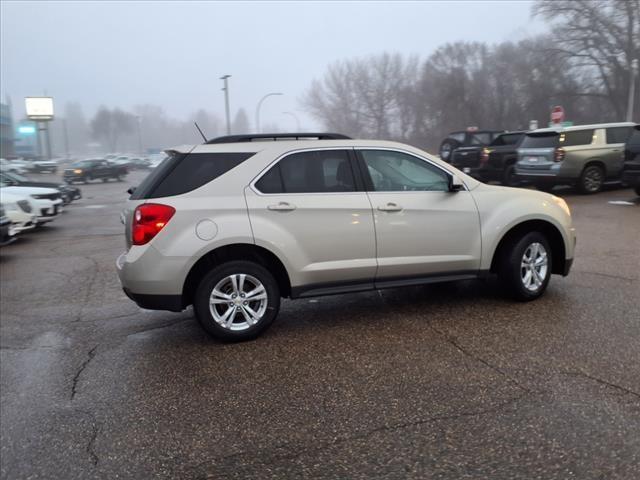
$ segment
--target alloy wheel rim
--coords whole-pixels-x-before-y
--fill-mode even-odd
[[[256,278],[248,274],[238,273],[223,278],[216,284],[211,293],[209,301],[210,312],[215,322],[224,329],[235,331],[247,330],[261,321],[266,311],[268,303],[268,296],[264,285]]]
[[[595,191],[599,189],[601,185],[602,181],[602,177],[601,172],[597,169],[593,168],[586,171],[585,177],[585,186],[588,191]]]
[[[521,280],[524,287],[529,291],[534,292],[540,289],[546,279],[548,272],[548,257],[546,249],[541,243],[536,242],[531,244],[525,249],[521,262]]]

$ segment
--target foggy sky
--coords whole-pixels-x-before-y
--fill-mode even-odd
[[[286,95],[267,99],[261,109],[261,124],[276,123],[286,130],[295,130],[295,120],[282,111],[293,111],[300,117],[303,128],[310,130],[318,125],[302,111],[299,100],[314,78],[320,78],[332,61],[388,51],[419,55],[423,59],[442,44],[459,40],[494,42],[519,39],[544,31],[544,26],[530,17],[531,1],[411,2],[126,2],[1,2],[1,92],[3,101],[9,94],[14,104],[14,118],[24,116],[24,96],[47,94],[53,96],[57,111],[61,113],[66,101],[79,101],[89,118],[100,104],[128,109],[137,104],[149,103],[162,106],[170,117],[184,118],[201,107],[225,117],[220,75],[230,74],[231,117],[241,106],[246,109],[253,127],[256,104],[263,94],[276,91]]]

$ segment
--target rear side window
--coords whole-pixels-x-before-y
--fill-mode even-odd
[[[626,143],[630,136],[632,132],[632,127],[612,127],[606,129],[606,144],[615,144]]]
[[[627,143],[633,145],[640,145],[640,126],[638,126],[634,128],[632,133]]]
[[[173,196],[186,193],[202,186],[229,171],[256,153],[248,153],[234,152],[232,153],[199,153],[183,154],[175,153],[168,156],[136,189],[130,199],[143,199]]]
[[[491,139],[491,134],[489,133],[473,133],[471,141],[471,145],[487,145],[490,143]]]
[[[551,133],[537,134],[527,134],[523,140],[520,146],[522,148],[555,148],[558,144],[559,139],[560,135],[556,132]]]
[[[513,134],[503,134],[498,136],[492,141],[491,146],[498,146],[517,145],[524,135],[515,133]]]
[[[590,145],[592,142],[594,131],[593,129],[589,129],[585,130],[578,130],[565,132],[560,135],[560,142],[563,147],[566,147],[582,145]]]
[[[313,193],[336,192],[352,192],[356,190],[354,176],[350,164],[348,152],[343,150],[322,150],[324,151],[302,152],[290,155],[281,160],[256,182],[256,187],[260,192],[272,194],[283,193]]]

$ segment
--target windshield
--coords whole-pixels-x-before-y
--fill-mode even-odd
[[[544,132],[546,133],[532,134],[527,134],[521,143],[520,148],[555,148],[558,144],[560,135],[556,132]]]
[[[512,133],[510,134],[503,134],[499,135],[491,142],[490,146],[498,146],[517,145],[524,136],[524,133]]]
[[[29,179],[21,175],[11,172],[3,172],[3,176],[5,176],[10,179],[13,180],[20,182],[26,182],[30,181]]]
[[[83,161],[78,161],[71,164],[72,167],[79,168],[83,168],[90,167],[93,163],[93,161],[87,160],[81,160]]]

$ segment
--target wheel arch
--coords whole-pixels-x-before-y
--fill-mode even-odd
[[[606,178],[607,172],[607,170],[605,162],[599,157],[594,157],[589,159],[588,159],[583,166],[581,174],[590,166],[597,166],[603,169],[603,171]]]
[[[530,219],[517,224],[513,226],[503,234],[501,238],[493,252],[490,270],[493,274],[497,272],[499,258],[503,251],[527,233],[534,231],[542,233],[550,244],[552,257],[552,274],[565,274],[566,250],[564,238],[558,227],[546,220],[538,219]]]
[[[268,269],[275,277],[281,292],[281,296],[286,297],[290,296],[291,290],[291,285],[288,273],[283,263],[274,253],[263,247],[254,244],[238,243],[218,247],[203,254],[190,269],[184,281],[182,292],[182,301],[184,306],[192,304],[195,292],[202,278],[213,268],[226,262],[236,260],[253,261]]]

